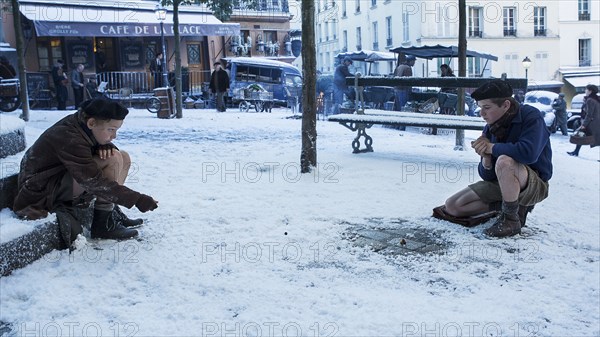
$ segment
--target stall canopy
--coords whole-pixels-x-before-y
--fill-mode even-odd
[[[37,36],[118,37],[151,36],[161,36],[160,23],[155,14],[153,7],[140,5],[141,2],[127,5],[99,6],[101,2],[91,3],[63,3],[21,0],[20,5],[20,11],[27,19],[32,21],[36,30]],[[210,12],[198,10],[188,10],[179,12],[179,31],[181,36],[227,36],[240,34],[240,25],[236,23],[224,23],[219,20]],[[164,25],[164,36],[174,36],[173,15],[172,11],[168,11]]]
[[[360,50],[362,51],[346,52],[337,54],[335,58],[341,59],[345,57],[349,57],[351,59],[355,61],[363,61],[367,62],[384,61],[392,61],[396,60],[396,56],[394,53],[378,51],[368,50]]]
[[[434,46],[406,47],[397,47],[389,50],[392,52],[397,53],[403,53],[407,55],[412,55],[419,58],[431,59],[436,58],[444,58],[442,57],[451,58],[458,57],[458,46],[448,46],[436,45]],[[490,54],[481,53],[471,50],[467,50],[466,55],[468,57],[478,57],[494,61],[498,61],[498,57]]]

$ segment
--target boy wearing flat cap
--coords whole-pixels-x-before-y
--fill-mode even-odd
[[[513,91],[510,85],[502,80],[494,80],[483,85],[472,93],[471,97],[477,101],[481,110],[480,114],[487,123],[481,136],[470,144],[481,158],[478,168],[479,175],[483,180],[472,184],[448,198],[443,206],[436,207],[433,211],[434,217],[470,227],[484,222],[497,215],[497,219],[491,227],[485,230],[485,234],[492,237],[505,237],[519,234],[525,224],[527,213],[531,211],[534,205],[548,197],[548,182],[552,175],[552,153],[549,138],[550,134],[538,109],[528,105],[519,105],[512,96]]]
[[[127,152],[118,149],[111,143],[129,111],[117,102],[102,98],[84,101],[76,113],[66,116],[44,132],[28,150],[22,159],[18,181],[18,193],[14,201],[13,210],[18,216],[28,219],[39,219],[47,216],[49,212],[56,213],[65,243],[68,247],[82,231],[82,226],[74,217],[73,209],[78,200],[96,198],[90,237],[105,239],[127,239],[137,236],[138,232],[130,228],[141,225],[142,219],[133,220],[126,217],[117,205],[122,205],[129,208],[135,205],[142,213],[153,210],[159,205],[153,198],[123,186],[132,160]]]

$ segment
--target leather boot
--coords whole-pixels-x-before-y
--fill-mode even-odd
[[[91,227],[91,238],[105,239],[124,240],[138,236],[138,232],[133,229],[125,228],[122,224],[114,222],[112,215],[113,211],[108,211],[95,209],[93,221]]]
[[[521,225],[519,217],[519,205],[517,200],[513,202],[503,202],[502,207],[502,212],[494,224],[483,232],[490,237],[498,237],[498,238],[516,235],[521,233]]]
[[[521,224],[521,228],[526,227],[526,220],[528,213],[532,212],[534,206],[525,206],[521,205],[520,204],[518,213],[520,222]]]
[[[115,223],[119,223],[125,227],[128,228],[132,228],[141,226],[143,223],[143,219],[140,218],[136,219],[131,219],[126,216],[119,207],[120,206],[115,205],[113,211],[112,216],[113,220]]]

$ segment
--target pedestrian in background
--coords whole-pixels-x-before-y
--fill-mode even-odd
[[[600,97],[598,97],[598,86],[590,84],[586,86],[584,102],[584,106],[582,108],[582,112],[585,116],[581,126],[578,130],[584,131],[586,136],[593,136],[593,140],[589,147],[600,146]],[[573,152],[566,152],[572,156],[578,156],[582,145],[578,144]]]
[[[157,52],[156,55],[155,59],[151,61],[150,66],[150,71],[152,72],[154,80],[154,88],[157,88],[162,87],[163,83],[162,82],[162,75],[164,71],[165,63],[163,59],[164,56],[162,52]]]
[[[230,85],[229,77],[226,71],[222,67],[221,62],[215,62],[214,65],[215,69],[211,75],[211,78],[209,86],[210,89],[213,94],[216,94],[216,103],[218,112],[225,112],[226,108],[224,100],[224,96],[229,89]]]
[[[344,93],[349,99],[354,100],[354,96],[346,83],[346,77],[353,77],[354,75],[349,70],[349,66],[354,63],[349,57],[345,57],[340,65],[336,69],[334,75],[333,81],[334,87],[334,109],[333,113],[336,114],[340,113],[340,107],[344,101]]]
[[[67,75],[66,75],[62,66],[60,66],[53,70],[53,79],[55,87],[56,92],[57,108],[59,110],[66,110],[66,103],[68,99],[68,92],[67,85],[69,81]]]
[[[568,135],[567,124],[567,119],[566,102],[564,99],[565,93],[560,93],[558,97],[553,101],[551,106],[555,110],[555,114],[557,121],[557,130],[560,129],[562,133],[562,135],[566,136]]]
[[[74,93],[75,109],[78,109],[82,101],[83,103],[84,91],[84,79],[83,72],[84,68],[85,68],[83,64],[78,64],[76,68],[72,71],[71,76],[71,85]]]
[[[394,72],[394,76],[399,77],[409,77],[413,76],[412,67],[415,63],[416,59],[414,55],[407,55],[404,62],[398,65]],[[405,104],[408,102],[410,93],[412,90],[412,88],[408,86],[396,86],[395,88],[396,98],[395,111],[401,111]]]

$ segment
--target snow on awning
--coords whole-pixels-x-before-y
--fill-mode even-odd
[[[419,58],[432,59],[434,58],[449,57],[451,58],[458,57],[458,46],[448,46],[436,45],[434,46],[406,47],[399,47],[390,49],[391,52],[400,53],[404,53],[408,55],[412,55]],[[498,61],[498,57],[494,56],[494,55],[482,53],[471,50],[466,50],[466,57],[478,57],[494,61]]]
[[[119,37],[148,36],[161,36],[160,23],[152,7],[146,6],[117,6],[111,7],[86,4],[87,3],[60,4],[37,1],[21,1],[20,10],[25,17],[33,22],[38,36]],[[179,11],[179,31],[181,36],[227,36],[240,34],[240,25],[236,23],[224,23],[217,19],[212,13],[204,11]],[[164,36],[174,36],[173,15],[172,11],[168,11],[164,26]]]
[[[569,82],[573,87],[578,88],[583,88],[589,84],[600,85],[600,75],[577,76],[566,76],[566,75],[563,77],[565,81]]]

